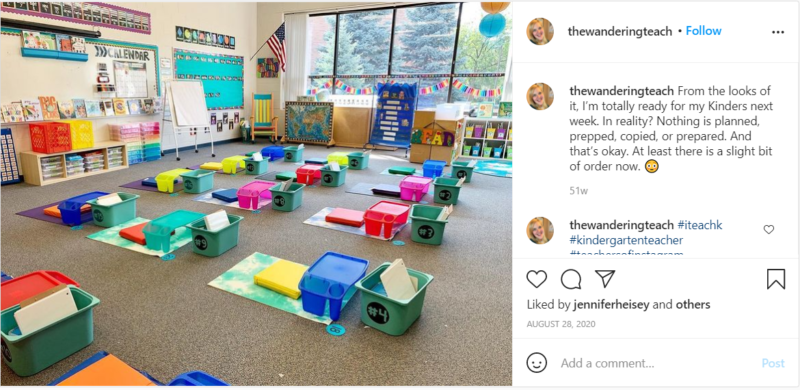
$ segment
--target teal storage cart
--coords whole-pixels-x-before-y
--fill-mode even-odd
[[[465,178],[464,183],[470,183],[475,166],[468,166],[470,162],[468,161],[461,162],[457,161],[452,163],[451,178],[456,179],[460,179]]]
[[[254,160],[251,158],[247,158],[249,159],[245,159],[245,168],[246,174],[251,175],[261,175],[267,172],[268,168],[268,159],[263,159],[259,161]]]
[[[238,245],[239,233],[239,223],[244,217],[231,214],[227,214],[230,225],[217,231],[207,231],[204,218],[185,225],[191,232],[193,240],[192,248],[195,253],[210,257],[217,257],[229,250]]]
[[[368,168],[369,160],[369,152],[353,152],[348,154],[349,162],[349,168],[356,170],[362,170]]]
[[[140,195],[119,192],[117,193],[123,202],[108,206],[97,205],[97,199],[88,200],[86,203],[90,204],[92,209],[92,217],[95,224],[102,227],[110,227],[122,224],[136,218],[136,202]]]
[[[304,148],[299,148],[296,146],[289,146],[284,148],[284,162],[299,162],[303,161],[303,154]]]
[[[346,179],[346,175],[348,167],[346,166],[340,166],[340,170],[338,171],[331,170],[329,165],[325,165],[321,170],[321,182],[322,186],[334,187],[338,187],[344,184]]]
[[[21,306],[16,305],[0,312],[0,327],[2,339],[2,353],[4,362],[19,376],[28,376],[33,375],[84,348],[93,342],[93,308],[100,303],[99,299],[74,286],[69,286],[77,307],[77,312],[50,325],[25,335],[14,335],[10,334],[17,326],[14,314]]]
[[[441,245],[446,225],[448,221],[438,219],[440,215],[445,211],[443,207],[416,204],[411,206],[410,215],[412,222],[412,228],[411,235],[412,241],[425,244],[436,245]]]
[[[199,194],[213,189],[213,180],[215,171],[202,169],[198,169],[189,172],[180,174],[183,180],[184,192]]]
[[[302,203],[303,190],[306,184],[292,183],[286,191],[280,190],[281,183],[269,189],[272,195],[272,206],[273,210],[289,212],[294,210],[300,207]]]
[[[458,199],[461,187],[458,183],[459,179],[439,177],[433,180],[434,188],[434,202],[442,204],[450,204],[454,205],[457,204]]]
[[[408,329],[421,315],[427,287],[434,280],[434,276],[408,268],[409,275],[418,279],[418,290],[412,298],[407,300],[396,300],[389,298],[386,294],[379,276],[392,264],[387,262],[381,265],[356,284],[356,288],[362,292],[361,305],[361,319],[363,323],[373,328],[393,336],[399,336],[405,333]]]

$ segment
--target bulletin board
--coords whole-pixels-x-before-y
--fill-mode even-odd
[[[174,80],[201,80],[206,96],[206,105],[209,110],[244,109],[244,57],[200,52],[174,48],[173,52],[174,70]]]

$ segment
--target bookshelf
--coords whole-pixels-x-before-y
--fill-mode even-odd
[[[125,143],[112,141],[108,142],[100,142],[90,148],[72,150],[65,152],[61,152],[48,154],[29,151],[20,153],[20,159],[25,182],[32,185],[43,186],[71,180],[120,170],[128,168],[127,147]],[[104,168],[97,171],[72,175],[68,175],[65,168],[62,176],[48,179],[44,179],[41,163],[41,159],[56,156],[61,156],[61,165],[66,168],[66,155],[93,151],[102,151]],[[115,167],[109,168],[108,148],[122,147],[122,165]]]
[[[461,149],[458,156],[479,159],[511,159],[512,155],[509,151],[513,152],[512,143],[513,136],[512,129],[512,117],[477,118],[467,117],[465,127],[461,141]],[[480,135],[476,129],[477,127],[481,127]],[[503,136],[500,135],[500,129],[504,129]],[[475,149],[475,145],[480,144],[480,149]],[[487,153],[486,147],[492,148]],[[464,148],[469,147],[468,153]]]

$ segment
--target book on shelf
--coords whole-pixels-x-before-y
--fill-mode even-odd
[[[100,117],[105,116],[101,105],[101,101],[92,99],[93,100],[87,99],[85,102],[87,117]]]
[[[512,102],[500,102],[499,105],[498,116],[501,117],[511,117],[512,115]]]
[[[127,101],[128,105],[128,111],[130,115],[137,115],[142,114],[142,101],[139,99],[131,99]]]
[[[86,108],[85,101],[84,99],[73,99],[73,104],[75,112],[75,117],[78,118],[86,118],[88,117]]]
[[[42,116],[44,120],[56,120],[60,119],[57,102],[54,96],[40,96],[39,100],[42,111]]]
[[[153,114],[155,109],[154,104],[154,99],[150,98],[146,98],[142,100],[142,111],[147,114]]]
[[[67,100],[65,101],[60,101],[58,105],[60,119],[70,119],[75,118],[75,112],[72,100]]]
[[[66,52],[72,52],[72,44],[71,37],[67,35],[61,34],[55,34],[55,38],[58,50]]]
[[[22,104],[24,115],[26,121],[39,121],[43,120],[41,109],[41,105],[38,99],[23,99]]]
[[[71,37],[71,42],[72,52],[85,54],[86,53],[85,48],[85,38],[81,37]]]
[[[9,104],[2,106],[2,110],[3,122],[10,123],[24,122],[25,120],[22,104],[19,102],[13,102]]]
[[[110,99],[104,99],[103,98],[102,103],[104,110],[105,116],[113,116],[115,115],[115,111],[113,101]]]
[[[126,103],[125,99],[119,98],[114,98],[116,99],[112,99],[113,103],[114,111],[115,115],[128,115],[128,107]]]

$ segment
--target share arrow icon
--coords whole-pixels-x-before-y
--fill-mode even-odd
[[[614,270],[596,270],[595,272],[601,277],[603,284],[604,288],[606,288],[607,287],[616,271]]]

